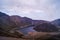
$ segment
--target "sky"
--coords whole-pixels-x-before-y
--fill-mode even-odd
[[[23,17],[27,17],[31,18],[35,20],[46,20],[51,21],[57,19],[59,19],[60,17],[60,0],[0,0],[0,11],[5,13],[9,15],[18,15]]]

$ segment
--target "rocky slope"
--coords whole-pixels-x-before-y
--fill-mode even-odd
[[[27,18],[27,17],[20,17],[20,16],[17,16],[18,15],[10,16],[4,13],[0,12],[0,40],[48,40],[49,38],[50,40],[57,39],[57,40],[60,40],[60,33],[58,32],[58,28],[55,25],[51,24],[49,21],[45,21],[45,20],[32,20],[33,19]],[[27,34],[29,35],[25,35],[19,30],[21,28],[23,29],[23,28],[27,28],[29,32]],[[31,31],[29,31],[29,29],[28,29],[30,26],[34,26],[34,30],[36,30],[37,32],[31,32]],[[53,32],[56,32],[56,33],[53,33]],[[28,27],[28,28],[27,27]],[[51,39],[52,38],[52,39]]]
[[[55,25],[59,28],[60,28],[60,19],[57,19],[51,22],[51,23]]]

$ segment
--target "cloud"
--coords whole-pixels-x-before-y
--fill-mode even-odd
[[[60,11],[60,7],[59,3],[60,5],[60,0],[17,0],[19,1],[15,0],[0,0],[0,11],[4,12],[10,15],[14,15],[15,14],[16,15],[25,16],[29,17],[33,19],[38,19],[49,20],[53,20],[59,18],[60,18],[60,14],[58,13],[60,13],[59,9]]]

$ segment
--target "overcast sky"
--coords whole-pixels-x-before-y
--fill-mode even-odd
[[[42,20],[46,20],[50,21],[60,18],[60,0],[0,0],[0,11],[3,12],[4,12],[9,15],[18,15],[24,17],[25,16],[33,19]]]

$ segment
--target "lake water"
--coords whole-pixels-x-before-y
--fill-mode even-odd
[[[27,28],[23,28],[19,30],[25,35],[27,35],[29,31],[30,32],[37,32],[32,28],[34,27],[25,27]]]

